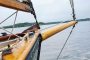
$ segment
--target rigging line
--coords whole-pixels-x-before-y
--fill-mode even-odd
[[[68,0],[70,1],[71,9],[72,7],[72,13],[73,15],[72,16],[74,21],[76,18],[74,6],[74,1],[72,0]]]
[[[18,10],[17,11],[15,17],[13,26],[11,31],[13,34],[14,26],[15,28],[15,23],[17,18]],[[8,40],[10,40],[11,36],[9,36]]]
[[[16,35],[11,32],[7,30],[2,27],[0,27],[0,29],[4,30],[5,31],[18,37],[19,38],[21,37],[17,35]]]
[[[73,26],[65,42],[62,48],[61,47],[61,52],[60,50],[58,57],[57,55],[57,60],[60,58],[61,54],[63,51],[71,35],[73,31],[75,26]]]
[[[65,47],[72,33],[74,29],[76,24],[72,27],[72,28],[64,44],[63,47],[62,47],[60,52],[58,56],[57,55],[57,60],[58,60],[61,55],[61,54]],[[74,7],[74,3],[73,0],[68,0],[70,1],[71,9],[72,7],[72,11],[73,17],[72,15],[74,21],[76,19]]]
[[[17,11],[13,13],[8,17],[1,22],[0,23],[1,24],[4,22],[16,13],[17,13]]]
[[[40,29],[40,28],[37,18],[34,8],[32,2],[28,0],[28,1],[30,4],[31,10],[32,8],[31,15],[32,13],[34,17],[37,25],[39,29]]]
[[[7,30],[2,27],[0,27],[2,29],[7,32],[16,36],[19,38],[21,37],[17,35],[16,35],[11,32]],[[0,24],[7,20],[8,19],[16,13],[18,12],[18,10],[12,14],[0,23]],[[16,19],[16,18],[15,17],[15,19]]]
[[[28,4],[30,7],[31,8],[30,13],[34,16],[36,24],[37,24],[38,29],[40,29],[40,28],[37,18],[33,5],[32,1],[30,0],[26,0],[24,1],[23,2],[23,3]]]
[[[17,10],[14,21],[13,27],[11,32],[13,32],[15,25],[16,20],[17,18],[18,10]]]

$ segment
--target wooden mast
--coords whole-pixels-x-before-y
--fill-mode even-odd
[[[26,4],[19,2],[15,0],[0,0],[0,6],[1,6],[13,9],[23,11],[28,12],[32,9],[29,8],[31,7]]]

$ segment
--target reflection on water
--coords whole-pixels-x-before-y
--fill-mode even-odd
[[[67,44],[60,57],[59,56],[60,59],[58,60],[90,60],[90,46],[89,48],[90,44],[90,22],[79,22],[76,26]],[[72,28],[69,28],[59,33],[48,39],[42,43],[41,55],[40,60],[56,60],[57,57],[66,39],[71,29]]]

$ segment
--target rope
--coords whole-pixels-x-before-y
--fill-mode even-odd
[[[37,25],[37,28],[40,29],[40,28],[37,18],[35,11],[33,7],[33,5],[31,1],[30,0],[26,0],[29,2],[30,7],[32,10],[31,11],[31,15],[32,13],[34,17]],[[41,46],[42,37],[40,33],[39,38],[40,38],[39,45],[38,53],[37,60],[41,59],[40,58],[40,54]]]
[[[15,26],[16,18],[17,20],[18,9],[15,17],[13,26],[12,31],[13,32]]]
[[[17,17],[17,12],[19,11],[17,11],[15,12],[8,17],[4,20],[1,22],[0,23],[1,24],[11,17],[16,13],[14,24],[15,26],[15,22]],[[2,27],[0,27],[0,29],[2,29],[7,32],[16,36],[19,38],[21,37],[17,35],[16,35],[11,32],[7,30]],[[13,27],[14,29],[14,26]],[[12,30],[13,32],[13,29]]]
[[[11,31],[13,34],[14,26],[15,28],[15,24],[17,17],[18,12],[17,10],[16,14],[13,26]],[[10,40],[11,36],[9,36],[8,40]]]
[[[0,27],[0,29],[4,30],[5,31],[18,37],[19,38],[21,37],[17,35],[16,35],[11,32],[7,30],[2,27]]]
[[[40,28],[37,18],[35,11],[33,7],[33,5],[31,1],[29,0],[30,6],[32,10],[31,13],[31,15],[32,13],[34,17],[37,25],[37,28],[40,29]],[[40,60],[40,57],[41,45],[42,38],[41,33],[38,37],[40,38],[39,45],[38,53],[37,60]]]
[[[63,46],[60,51],[58,57],[57,55],[57,60],[58,60],[62,53],[70,37],[75,27],[75,25],[74,25],[71,30]],[[76,18],[75,13],[73,0],[68,0],[70,1],[71,9],[72,7],[72,11],[73,17],[72,15],[74,22]]]
[[[2,29],[5,31],[10,33],[18,37],[20,41],[20,36],[16,35],[12,33],[14,29],[15,24],[17,17],[18,10],[11,15],[1,22],[2,23],[8,19],[13,15],[16,14],[15,17],[13,26],[11,32],[4,29],[5,28],[0,27]],[[10,48],[11,48],[9,44],[7,45],[9,49]],[[6,40],[10,40],[11,36],[8,36],[10,37]],[[14,45],[13,44],[13,46],[14,46]]]
[[[11,17],[16,13],[17,13],[17,11],[15,12],[5,19],[1,22],[0,23],[1,24]]]
[[[31,15],[32,13],[34,17],[37,25],[39,30],[40,28],[37,18],[35,11],[33,7],[33,6],[32,2],[28,0],[30,7],[32,10],[31,11]]]
[[[65,47],[73,31],[75,26],[73,26],[65,42],[62,48],[61,47],[61,52],[60,50],[58,57],[57,55],[57,60],[58,60],[61,55],[61,54]]]
[[[71,9],[72,7],[72,11],[73,17],[72,15],[74,21],[76,18],[74,6],[74,1],[72,0],[68,0],[70,1]]]
[[[37,24],[38,29],[40,29],[40,28],[37,18],[33,5],[34,4],[30,1],[32,0],[26,0],[22,2],[30,6],[31,10],[30,9],[30,13],[34,16],[36,24]]]

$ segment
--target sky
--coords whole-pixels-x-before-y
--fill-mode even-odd
[[[70,0],[32,0],[34,7],[34,8],[36,12],[37,17],[39,22],[46,22],[61,21],[72,20],[72,12],[71,7],[69,1]],[[90,18],[90,0],[74,0],[75,8],[75,12],[77,20],[78,19],[86,18]],[[18,14],[17,20],[16,23],[29,22],[35,22],[34,18],[32,17],[34,16],[29,13],[19,11]],[[0,7],[0,23],[2,21],[7,17],[14,12],[15,12],[15,10],[2,7]],[[5,22],[2,24],[3,26],[3,24],[6,25],[11,25],[14,19],[15,15],[13,16]]]

